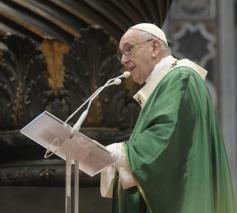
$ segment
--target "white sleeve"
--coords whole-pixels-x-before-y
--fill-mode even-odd
[[[101,196],[103,197],[112,198],[113,194],[113,190],[114,180],[116,172],[115,166],[113,165],[111,166],[109,166],[102,170],[101,174],[100,183],[100,188]]]
[[[121,161],[116,164],[116,168],[117,168],[119,174],[119,178],[123,189],[127,189],[131,187],[136,186],[136,182],[131,170],[126,159],[125,159]]]
[[[117,163],[113,166],[106,167],[101,173],[101,177],[100,186],[101,196],[104,197],[112,198],[113,192],[113,186],[116,173],[116,168],[119,174],[119,179],[121,183],[123,189],[127,189],[131,187],[136,186],[136,182],[126,159],[126,154],[124,148],[124,143],[115,143],[108,146],[107,147],[107,148],[112,154],[118,158],[118,159]]]

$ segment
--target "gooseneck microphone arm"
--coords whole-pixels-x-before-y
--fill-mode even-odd
[[[115,79],[114,81],[106,85],[105,85],[98,90],[89,101],[89,102],[85,111],[83,111],[83,112],[76,123],[74,125],[72,129],[76,131],[78,131],[80,128],[85,119],[86,118],[89,111],[90,106],[92,102],[100,93],[104,88],[114,85],[118,85],[121,84],[121,80],[119,79]]]
[[[131,74],[127,71],[126,70],[123,74],[117,77],[110,79],[102,86],[97,89],[85,102],[81,105],[68,117],[64,123],[65,126],[71,118],[84,106],[88,103],[88,105],[85,111],[83,111],[83,112],[76,123],[74,125],[72,129],[73,130],[77,131],[80,129],[81,125],[85,119],[87,115],[91,104],[94,99],[101,93],[104,88],[114,85],[118,85],[121,84],[121,78],[128,78],[130,75]]]

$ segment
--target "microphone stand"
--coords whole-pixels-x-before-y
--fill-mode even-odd
[[[78,213],[79,211],[79,160],[74,160],[74,213]]]

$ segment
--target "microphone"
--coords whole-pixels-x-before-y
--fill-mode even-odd
[[[85,119],[86,118],[89,111],[90,106],[93,100],[101,93],[104,88],[114,85],[118,85],[122,83],[121,78],[127,78],[130,76],[130,72],[126,71],[123,74],[117,77],[110,79],[102,86],[97,89],[85,102],[81,105],[68,117],[64,123],[65,127],[67,123],[84,105],[88,103],[88,105],[85,111],[83,111],[83,112],[77,121],[73,126],[71,130],[71,133],[73,133],[73,131],[78,131],[80,128]]]
[[[130,72],[129,71],[125,71],[123,74],[123,77],[126,78],[130,77]]]
[[[122,80],[121,82],[121,79],[115,79],[113,83],[114,85],[118,85],[121,84]]]

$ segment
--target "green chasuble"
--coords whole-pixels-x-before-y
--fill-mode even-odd
[[[113,212],[128,213],[236,213],[231,179],[226,152],[221,134],[218,127],[214,111],[209,94],[204,81],[194,70],[188,67],[183,66],[172,69],[160,82],[149,97],[139,116],[131,137],[125,144],[126,151],[128,162],[137,181],[137,186],[124,190],[120,186],[117,182],[114,187],[113,202]]]

